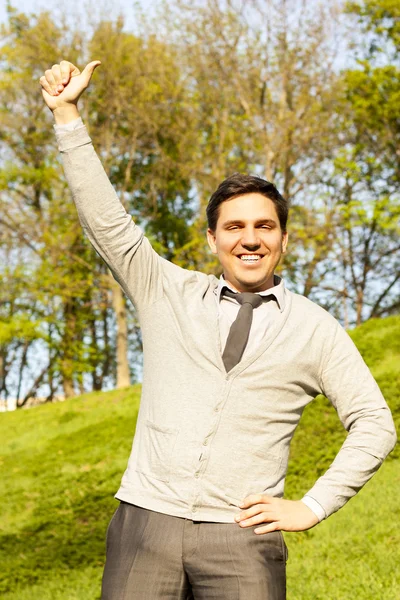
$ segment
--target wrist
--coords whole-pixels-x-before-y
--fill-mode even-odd
[[[79,112],[75,104],[69,104],[64,106],[58,107],[53,110],[53,114],[55,121],[56,125],[65,125],[72,121],[73,121],[80,117]]]
[[[307,495],[305,495],[301,500],[302,503],[309,508],[311,512],[315,515],[319,522],[326,518],[326,515],[324,510],[322,506],[315,500],[311,497]]]

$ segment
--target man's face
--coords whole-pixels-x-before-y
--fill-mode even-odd
[[[207,235],[208,242],[212,252],[217,255],[223,268],[225,280],[240,292],[257,292],[266,290],[274,285],[274,271],[282,255],[286,251],[287,239],[287,233],[282,232],[274,203],[269,199],[258,193],[250,193],[222,202],[219,207],[219,216],[215,232],[208,230]]]

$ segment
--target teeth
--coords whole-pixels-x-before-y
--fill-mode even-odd
[[[242,261],[249,262],[255,262],[261,258],[260,255],[243,255],[240,257]]]

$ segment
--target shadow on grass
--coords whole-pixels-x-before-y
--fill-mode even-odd
[[[132,440],[133,419],[123,419],[119,417],[97,423],[95,427],[83,427],[72,433],[54,438],[38,453],[20,451],[11,457],[8,472],[12,473],[18,466],[22,471],[19,481],[10,475],[6,509],[11,517],[13,525],[8,525],[8,530],[15,529],[15,533],[0,534],[0,551],[2,570],[0,581],[0,595],[35,584],[58,575],[65,578],[66,574],[90,566],[98,567],[100,574],[105,560],[105,539],[107,526],[118,504],[113,498],[126,465]],[[16,516],[18,510],[21,517],[20,522]]]
[[[16,535],[1,535],[0,540],[0,545],[4,554],[3,565],[3,572],[0,585],[0,594],[13,591],[16,587],[20,588],[31,585],[58,575],[63,576],[66,572],[90,566],[102,567],[105,559],[105,536],[108,521],[111,517],[110,502],[110,496],[101,497],[95,494],[85,498],[85,505],[76,506],[71,514],[67,516],[49,506],[47,520],[38,522],[34,526],[21,529]],[[12,560],[12,569],[4,568],[8,560]],[[88,511],[88,504],[92,504],[92,510]]]

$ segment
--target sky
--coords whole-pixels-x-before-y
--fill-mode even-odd
[[[119,14],[121,8],[127,18],[129,26],[129,20],[133,15],[135,5],[140,5],[145,12],[152,12],[159,0],[62,0],[58,0],[55,8],[54,0],[11,0],[11,4],[19,9],[19,11],[29,13],[39,12],[42,10],[49,10],[55,13],[58,9],[68,14],[73,10],[74,6],[87,7],[93,12],[97,14],[99,5],[105,7],[105,13],[107,16]],[[6,22],[6,8],[7,0],[0,0],[0,23]],[[320,3],[322,0],[308,0],[311,5]],[[334,0],[341,5],[342,0]],[[301,4],[301,0],[297,1]]]
[[[52,14],[57,15],[57,11],[70,17],[72,22],[77,18],[81,23],[82,20],[90,26],[90,14],[94,17],[94,23],[98,22],[100,15],[106,18],[115,17],[123,12],[126,31],[135,31],[135,14],[138,8],[143,12],[144,16],[150,16],[156,12],[156,7],[160,0],[58,0],[56,4],[53,0],[11,0],[11,4],[16,7],[20,12],[31,13],[39,13],[44,10],[50,10]],[[341,69],[346,65],[347,60],[346,44],[343,39],[343,43],[339,43],[335,62],[336,68]],[[0,24],[6,22],[7,18],[6,5],[7,7],[7,0],[0,0]],[[307,0],[310,6],[317,5],[324,2],[324,0]],[[345,0],[331,0],[337,5],[341,5]],[[299,7],[302,3],[302,0],[297,0]],[[339,38],[336,37],[336,43]],[[80,14],[82,17],[80,21]]]
[[[105,7],[105,13],[114,15],[119,13],[121,8],[127,18],[127,25],[129,25],[129,20],[133,18],[134,8],[135,4],[141,6],[146,12],[154,10],[157,0],[104,0],[100,2],[93,0],[88,0],[78,3],[78,0],[58,0],[56,7],[67,14],[73,9],[75,3],[80,6],[84,5],[92,8],[97,13],[99,3]],[[39,12],[43,10],[49,10],[55,13],[55,5],[54,0],[11,0],[11,4],[16,7],[20,12],[31,13]],[[6,6],[8,1],[4,0],[0,0],[0,23],[4,23],[7,19]]]

